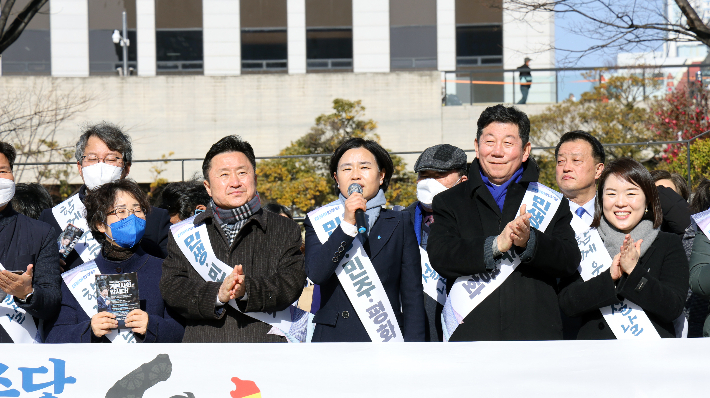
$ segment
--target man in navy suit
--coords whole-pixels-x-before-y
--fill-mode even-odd
[[[103,184],[124,178],[129,174],[132,160],[132,149],[130,138],[116,126],[108,123],[102,123],[85,128],[77,143],[75,155],[77,162],[78,171],[84,183],[78,192],[79,198],[83,202],[85,196]],[[170,218],[166,210],[153,207],[147,217],[145,233],[140,243],[142,249],[147,253],[155,257],[162,258],[167,257],[167,242],[170,223]],[[53,227],[55,241],[67,225],[60,225],[51,208],[42,212],[40,219]],[[62,267],[65,271],[85,262],[83,258],[75,251],[68,255]]]

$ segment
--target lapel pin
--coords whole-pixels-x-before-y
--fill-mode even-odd
[[[378,239],[381,239],[381,236],[378,235]]]

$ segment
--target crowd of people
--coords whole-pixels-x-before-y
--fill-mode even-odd
[[[406,207],[388,207],[385,194],[395,169],[389,153],[375,141],[352,137],[333,151],[329,168],[339,199],[309,212],[301,229],[286,206],[263,202],[257,190],[257,166],[252,146],[237,136],[226,136],[211,146],[204,159],[201,179],[167,184],[154,207],[143,190],[129,176],[133,152],[130,138],[116,126],[105,122],[85,128],[76,145],[77,168],[84,184],[77,193],[56,206],[41,184],[14,184],[15,148],[0,141],[0,343],[244,342],[396,342],[710,337],[710,241],[704,216],[710,205],[710,180],[703,180],[692,193],[681,176],[660,170],[649,171],[633,158],[607,159],[603,145],[590,133],[574,130],[563,135],[555,148],[557,191],[539,183],[540,171],[531,154],[529,117],[516,108],[498,105],[487,108],[478,119],[475,140],[476,158],[469,162],[465,151],[443,143],[424,150],[414,165],[418,200]],[[134,275],[138,304],[122,313],[106,282],[95,283],[96,275]]]

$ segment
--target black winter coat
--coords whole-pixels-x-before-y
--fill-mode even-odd
[[[615,287],[609,269],[585,283],[579,274],[562,281],[562,289],[559,296],[560,306],[567,316],[580,317],[583,323],[576,338],[585,340],[598,339],[615,339],[615,336],[604,319],[599,309],[612,304],[617,304],[626,299],[640,306],[648,316],[660,336],[664,338],[675,337],[673,321],[682,313],[689,284],[689,271],[688,262],[679,237],[673,233],[660,232],[653,244],[641,258],[630,275],[622,275]]]
[[[536,246],[531,257],[521,263],[509,277],[468,315],[451,336],[451,341],[508,340],[543,340],[562,339],[562,325],[556,290],[556,278],[567,277],[575,273],[581,258],[570,222],[572,217],[567,200],[563,200],[544,234],[534,228]],[[530,182],[537,182],[539,175],[538,167],[532,158],[523,164],[524,170],[520,183],[513,182],[509,185],[502,213],[482,180],[478,160],[472,162],[467,181],[435,196],[433,203],[434,220],[427,248],[432,265],[437,272],[448,280],[449,290],[457,278],[486,271],[484,259],[484,243],[488,237],[499,235],[506,225],[518,216],[523,197]]]

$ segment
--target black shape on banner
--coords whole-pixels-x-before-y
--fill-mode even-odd
[[[190,392],[185,392],[186,395],[176,395],[169,398],[195,398],[194,394]]]
[[[156,358],[149,362],[143,364],[118,381],[110,388],[106,394],[105,398],[141,398],[147,389],[162,381],[168,380],[171,375],[172,369],[172,364],[167,354],[159,354]]]

